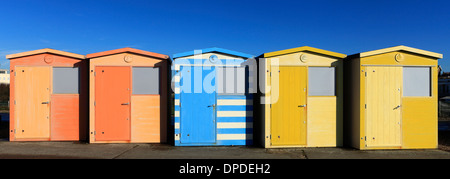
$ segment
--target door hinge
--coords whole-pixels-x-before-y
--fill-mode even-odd
[[[270,104],[270,109],[272,106],[272,104]]]
[[[367,109],[367,104],[365,104],[365,109]]]
[[[94,101],[94,106],[96,106],[96,101]]]
[[[365,141],[368,141],[365,139],[367,139],[366,135],[364,138]]]
[[[16,105],[16,100],[14,100],[14,105]]]
[[[365,72],[365,77],[367,77],[367,72]]]
[[[96,135],[96,131],[94,131],[94,135]]]
[[[96,76],[96,72],[94,72],[94,78]]]

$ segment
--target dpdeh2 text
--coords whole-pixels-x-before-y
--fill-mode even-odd
[[[184,164],[186,165],[181,165],[179,171],[180,174],[204,174],[207,176],[211,176],[213,173],[218,172],[225,174],[270,174],[270,164],[225,164],[224,163],[222,167],[208,166],[202,165],[195,166],[197,165],[191,165],[188,163]]]

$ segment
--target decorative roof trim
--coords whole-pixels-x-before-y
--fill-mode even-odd
[[[438,53],[428,51],[414,48],[401,45],[399,46],[397,46],[383,49],[366,52],[360,53],[360,57],[365,57],[377,55],[391,52],[398,51],[405,51],[422,55],[438,59],[442,59],[443,57],[443,55]]]
[[[216,52],[230,55],[245,58],[251,58],[255,56],[253,55],[247,54],[235,51],[225,49],[221,48],[214,47],[212,48],[200,49],[199,52],[200,50],[202,54],[207,53]],[[175,58],[179,58],[188,56],[192,56],[196,54],[197,50],[195,51],[189,51],[187,52],[174,54],[173,56],[174,60]]]
[[[95,53],[90,54],[86,55],[86,58],[94,58],[111,55],[123,53],[130,52],[128,53],[133,53],[146,56],[158,58],[163,59],[169,59],[169,56],[152,52],[145,51],[127,47],[128,48],[124,48],[113,50],[107,51]]]
[[[87,58],[83,55],[62,51],[46,48],[44,49],[30,51],[14,54],[6,55],[6,58],[11,60],[12,59],[28,56],[30,56],[40,54],[48,53],[65,56],[80,59],[85,59]]]
[[[316,53],[334,57],[339,58],[343,58],[347,57],[347,55],[330,51],[320,49],[312,47],[306,46],[302,46],[304,47],[300,47],[283,50],[272,52],[267,53],[263,54],[264,58],[266,58],[278,56],[288,54],[305,51],[308,51]]]

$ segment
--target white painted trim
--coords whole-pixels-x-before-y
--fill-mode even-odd
[[[179,75],[175,75],[174,78],[174,82],[177,82],[175,83],[180,82],[180,76]]]
[[[176,65],[183,66],[204,66],[213,67],[211,66],[220,67],[241,67],[240,63],[239,65],[227,65],[219,64],[221,65],[217,64],[218,65],[214,64],[178,64]]]
[[[253,100],[248,100],[242,99],[236,100],[224,99],[220,99],[218,100],[217,101],[217,105],[220,106],[238,106],[253,105]]]
[[[217,111],[217,117],[253,117],[253,111]]]
[[[221,122],[217,123],[217,128],[220,129],[238,128],[253,128],[253,123],[251,122]]]
[[[248,140],[253,138],[252,134],[217,134],[217,140]]]

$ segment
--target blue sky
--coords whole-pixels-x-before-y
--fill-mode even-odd
[[[169,55],[192,50],[213,47],[219,47],[255,55],[273,51],[303,46],[310,46],[346,54],[351,54],[400,45],[404,45],[445,54],[443,59],[439,63],[446,71],[450,71],[450,63],[446,59],[450,52],[450,1],[446,0],[437,1],[429,0],[393,0],[389,1],[353,0],[326,0],[306,1],[296,0],[288,1],[280,0],[274,1],[220,0],[198,1],[109,0],[19,0],[7,1],[0,1],[0,68],[9,68],[9,64],[4,55],[8,54],[45,48],[51,48],[81,54],[86,54],[126,47],[130,47]]]

